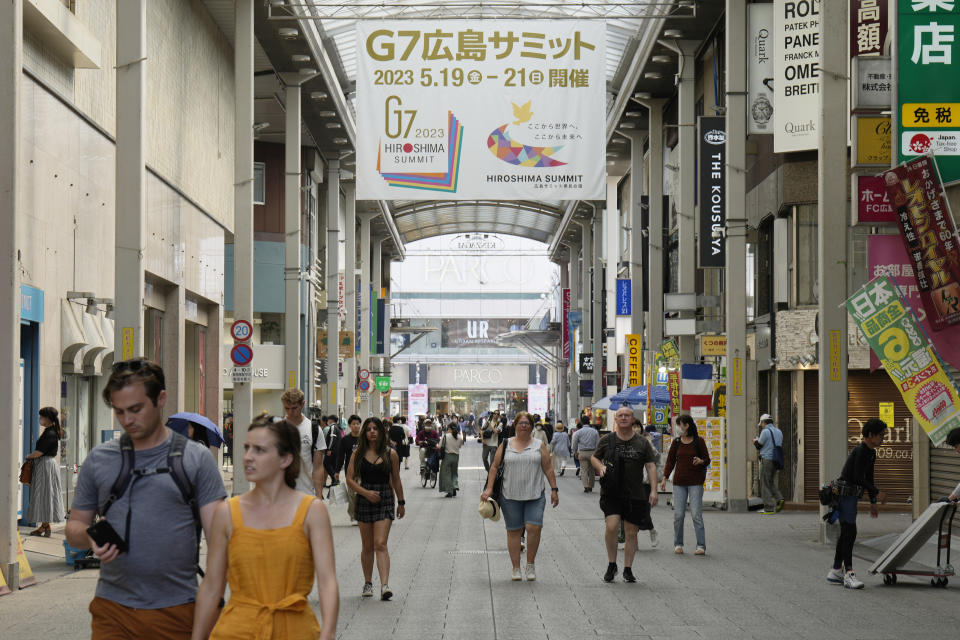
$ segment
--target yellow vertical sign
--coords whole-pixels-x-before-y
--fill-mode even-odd
[[[742,382],[742,358],[737,357],[733,359],[733,396],[739,396],[743,395]]]
[[[892,428],[895,423],[895,403],[891,402],[881,402],[879,405],[879,417],[888,427]]]
[[[296,373],[293,369],[288,372],[288,388],[296,388]]]
[[[639,334],[628,334],[625,336],[626,342],[626,355],[628,367],[627,386],[632,387],[637,386],[642,384],[642,336]]]
[[[135,357],[134,338],[134,329],[130,327],[124,327],[122,330],[122,360],[124,361],[129,360]]]
[[[839,381],[841,378],[841,361],[842,339],[840,330],[830,330],[830,379],[833,381]]]

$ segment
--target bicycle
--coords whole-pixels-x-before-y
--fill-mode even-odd
[[[438,480],[438,473],[428,467],[425,461],[420,467],[420,478],[422,487],[426,488],[429,481],[431,488],[435,488]]]

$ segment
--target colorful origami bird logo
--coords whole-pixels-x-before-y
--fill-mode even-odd
[[[563,146],[549,147],[543,147],[527,145],[513,141],[507,131],[508,124],[504,124],[491,132],[486,143],[491,152],[501,160],[510,164],[527,167],[549,167],[566,165],[566,163],[553,158],[552,154],[560,150]],[[532,101],[528,101],[520,106],[512,102],[514,120],[512,125],[520,125],[529,121],[533,115],[531,108]]]

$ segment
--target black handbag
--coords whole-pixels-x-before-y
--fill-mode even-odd
[[[502,504],[501,500],[504,468],[506,448],[506,440],[500,446],[500,450],[501,458],[500,463],[497,469],[491,495],[491,499],[497,502],[498,505]]]
[[[445,447],[445,434],[441,440],[439,449],[438,454],[438,461],[442,461],[446,454]]]

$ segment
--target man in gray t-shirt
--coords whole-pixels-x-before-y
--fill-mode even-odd
[[[169,472],[134,474],[124,494],[111,505],[105,519],[130,548],[121,554],[113,544],[98,546],[85,531],[106,502],[121,468],[122,458],[119,441],[110,441],[92,449],[81,468],[66,533],[68,543],[79,548],[92,548],[102,565],[95,598],[91,605],[92,637],[186,638],[190,637],[197,585],[196,562],[196,532],[193,514]],[[134,447],[134,470],[166,469],[173,434],[161,421],[166,398],[162,368],[144,360],[116,363],[103,395]],[[215,508],[227,496],[215,460],[204,446],[189,440],[183,454],[183,468],[194,490],[204,531],[208,531]]]

